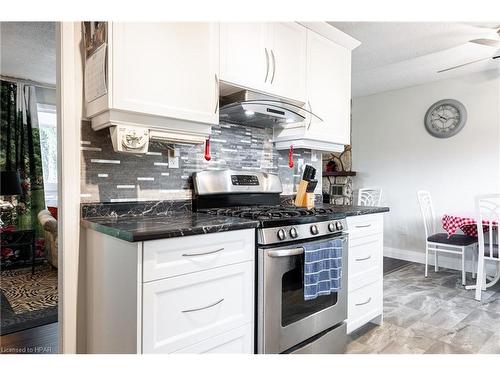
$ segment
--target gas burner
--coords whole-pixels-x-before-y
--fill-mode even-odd
[[[213,215],[231,216],[251,219],[260,221],[262,226],[273,226],[273,224],[283,223],[290,224],[305,222],[314,222],[318,216],[337,216],[340,215],[330,208],[314,208],[310,209],[287,205],[278,205],[274,206],[262,205],[257,205],[255,206],[239,206],[224,208],[202,209],[197,211]]]

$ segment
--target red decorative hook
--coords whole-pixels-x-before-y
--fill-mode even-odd
[[[211,139],[207,138],[205,144],[205,152],[204,157],[206,161],[210,161],[211,160],[210,149],[210,140]]]
[[[289,168],[293,168],[294,167],[293,154],[293,145],[291,145],[289,151]]]

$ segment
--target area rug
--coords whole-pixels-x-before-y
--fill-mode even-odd
[[[0,335],[7,334],[41,325],[52,323],[57,321],[57,305],[58,301],[57,280],[57,270],[48,265],[37,266],[34,275],[31,274],[31,268],[25,268],[13,270],[5,270],[0,273],[1,304],[0,315],[1,322]]]

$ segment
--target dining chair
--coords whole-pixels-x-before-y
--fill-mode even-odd
[[[475,201],[476,221],[478,236],[478,269],[477,273],[475,299],[480,302],[482,291],[498,282],[500,278],[500,263],[499,244],[500,236],[499,232],[500,216],[500,194],[489,194],[485,195],[480,195],[476,196]],[[497,262],[497,276],[488,282],[485,268],[488,261],[492,261]],[[485,227],[487,228],[487,233],[482,229]],[[488,224],[483,226],[484,222]]]
[[[428,258],[430,250],[434,252],[434,262],[435,272],[439,272],[438,259],[438,253],[445,253],[462,255],[461,256],[462,285],[466,284],[465,259],[465,248],[471,248],[476,251],[477,243],[477,237],[460,234],[455,234],[450,236],[446,233],[437,231],[436,226],[435,213],[430,192],[422,190],[417,191],[417,196],[424,223],[425,233],[425,277],[428,277]]]
[[[358,206],[380,206],[381,201],[382,189],[380,188],[363,188],[358,190]]]

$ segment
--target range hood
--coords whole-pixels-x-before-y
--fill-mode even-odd
[[[220,121],[249,126],[264,127],[284,126],[290,124],[301,123],[305,121],[309,116],[313,116],[322,121],[320,118],[304,108],[305,103],[267,95],[249,90],[242,90],[226,96],[220,96],[220,102],[219,117]]]

